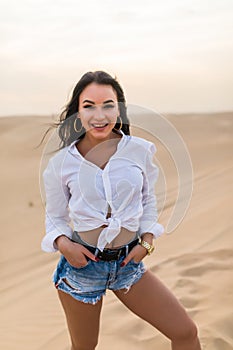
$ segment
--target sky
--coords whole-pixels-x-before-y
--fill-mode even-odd
[[[212,112],[233,110],[233,0],[116,0],[55,0],[0,0],[1,9],[0,14],[0,97],[1,101],[0,116],[21,115],[44,115],[60,113],[67,102],[75,85],[86,71],[104,70],[117,78],[125,92],[127,103],[141,106],[164,113]]]

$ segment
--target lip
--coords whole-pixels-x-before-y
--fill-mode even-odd
[[[103,130],[108,127],[108,125],[106,122],[107,125],[106,125],[102,127],[95,127],[92,123],[91,126],[92,128],[99,131]]]

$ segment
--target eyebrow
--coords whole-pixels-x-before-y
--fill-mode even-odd
[[[87,103],[95,104],[95,102],[91,101],[86,99],[86,100],[83,101],[82,103],[88,102]],[[112,102],[114,103],[114,101],[113,100],[107,100],[102,103],[105,104]]]

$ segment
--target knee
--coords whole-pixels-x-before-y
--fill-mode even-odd
[[[197,327],[193,321],[191,320],[190,320],[180,329],[179,329],[172,340],[177,342],[181,342],[181,343],[186,341],[187,342],[191,342],[198,338],[198,331]]]

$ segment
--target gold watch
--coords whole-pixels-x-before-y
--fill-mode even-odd
[[[140,244],[141,246],[147,249],[147,253],[148,255],[152,254],[153,250],[154,252],[155,247],[152,245],[151,245],[147,242],[143,240],[140,242]]]

